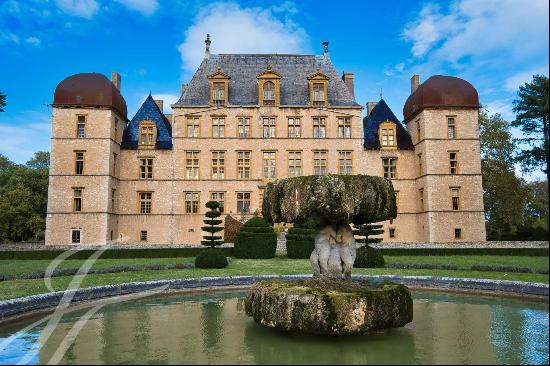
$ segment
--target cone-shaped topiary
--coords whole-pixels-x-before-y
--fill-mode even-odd
[[[356,225],[356,229],[354,230],[354,234],[362,238],[356,239],[356,243],[363,243],[366,247],[370,244],[377,243],[381,242],[384,239],[380,238],[372,237],[375,236],[380,235],[384,233],[384,230],[382,229],[383,225],[377,224],[366,224]]]
[[[202,221],[208,226],[204,226],[200,229],[210,234],[203,236],[204,241],[201,241],[201,244],[208,246],[212,248],[223,244],[222,236],[215,235],[215,233],[222,231],[223,227],[218,226],[224,221],[220,219],[216,219],[222,214],[219,210],[219,202],[215,201],[209,201],[204,205],[210,209],[205,215],[208,218]]]
[[[261,217],[256,216],[247,221],[236,235],[233,253],[236,258],[260,259],[266,259],[275,257],[277,241],[276,234],[271,226]]]
[[[367,224],[357,225],[354,234],[362,238],[356,239],[356,242],[364,244],[362,247],[358,248],[356,258],[354,263],[354,267],[359,268],[381,268],[385,266],[384,258],[378,249],[370,247],[369,244],[378,243],[384,239],[374,237],[372,236],[384,234],[384,230],[382,229],[383,225],[377,224]]]
[[[289,229],[286,238],[286,245],[287,257],[290,258],[302,259],[309,258],[314,248],[315,235],[316,231],[316,225],[312,219],[309,219],[304,222],[299,223],[295,223],[293,227]]]

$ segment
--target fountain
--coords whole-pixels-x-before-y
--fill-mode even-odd
[[[403,326],[412,321],[412,299],[408,288],[399,284],[391,283],[355,282],[350,280],[356,253],[356,244],[350,224],[364,224],[396,218],[395,194],[391,181],[383,178],[363,175],[347,176],[329,175],[289,178],[268,184],[265,191],[262,212],[265,219],[271,222],[297,223],[312,217],[316,224],[315,246],[310,258],[314,277],[306,280],[285,281],[275,280],[258,282],[251,287],[245,301],[245,310],[257,323],[274,328],[301,333],[324,335],[348,335],[365,333],[369,331]]]

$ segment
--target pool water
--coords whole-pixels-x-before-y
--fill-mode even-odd
[[[315,337],[290,334],[261,326],[245,315],[244,308],[245,292],[210,292],[210,293],[152,298],[107,305],[94,314],[87,323],[76,323],[89,309],[75,311],[65,315],[50,334],[43,323],[24,332],[8,344],[7,339],[40,318],[29,319],[0,327],[0,364],[44,364],[52,361],[67,364],[194,364],[200,363],[219,364],[302,364],[306,363],[341,364],[549,364],[549,345],[548,304],[501,298],[425,292],[414,292],[414,321],[403,328],[386,330],[362,336],[340,337]]]

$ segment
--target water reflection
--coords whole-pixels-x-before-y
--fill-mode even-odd
[[[478,363],[489,364],[520,363],[541,364],[548,363],[548,304],[528,303],[503,299],[420,293],[414,295],[414,321],[405,327],[356,337],[311,337],[288,334],[257,325],[244,314],[243,293],[213,293],[193,296],[177,296],[154,299],[144,299],[130,303],[110,305],[101,310],[87,323],[61,361],[68,364],[89,364],[154,363],[158,364],[199,363],[219,364],[224,363],[261,363],[299,364],[310,363],[339,364],[405,364]],[[85,310],[64,316],[48,341],[42,338],[43,327],[39,327],[20,338],[0,354],[0,364],[16,363],[27,351],[34,352],[31,363],[48,363],[62,340]],[[27,322],[0,328],[0,341],[32,322]]]

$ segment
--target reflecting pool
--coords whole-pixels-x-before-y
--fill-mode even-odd
[[[53,332],[48,332],[43,323],[31,330],[22,333],[6,347],[6,339],[40,318],[29,319],[0,327],[0,364],[26,363],[43,364],[56,359],[65,364],[148,364],[244,363],[295,364],[311,363],[332,364],[524,364],[549,364],[549,345],[548,304],[510,299],[425,292],[414,292],[414,321],[405,327],[378,332],[363,336],[339,337],[319,337],[292,335],[258,325],[244,313],[244,292],[212,292],[192,295],[175,295],[107,305],[94,314],[85,324],[77,321],[90,309],[80,310],[64,315]]]

